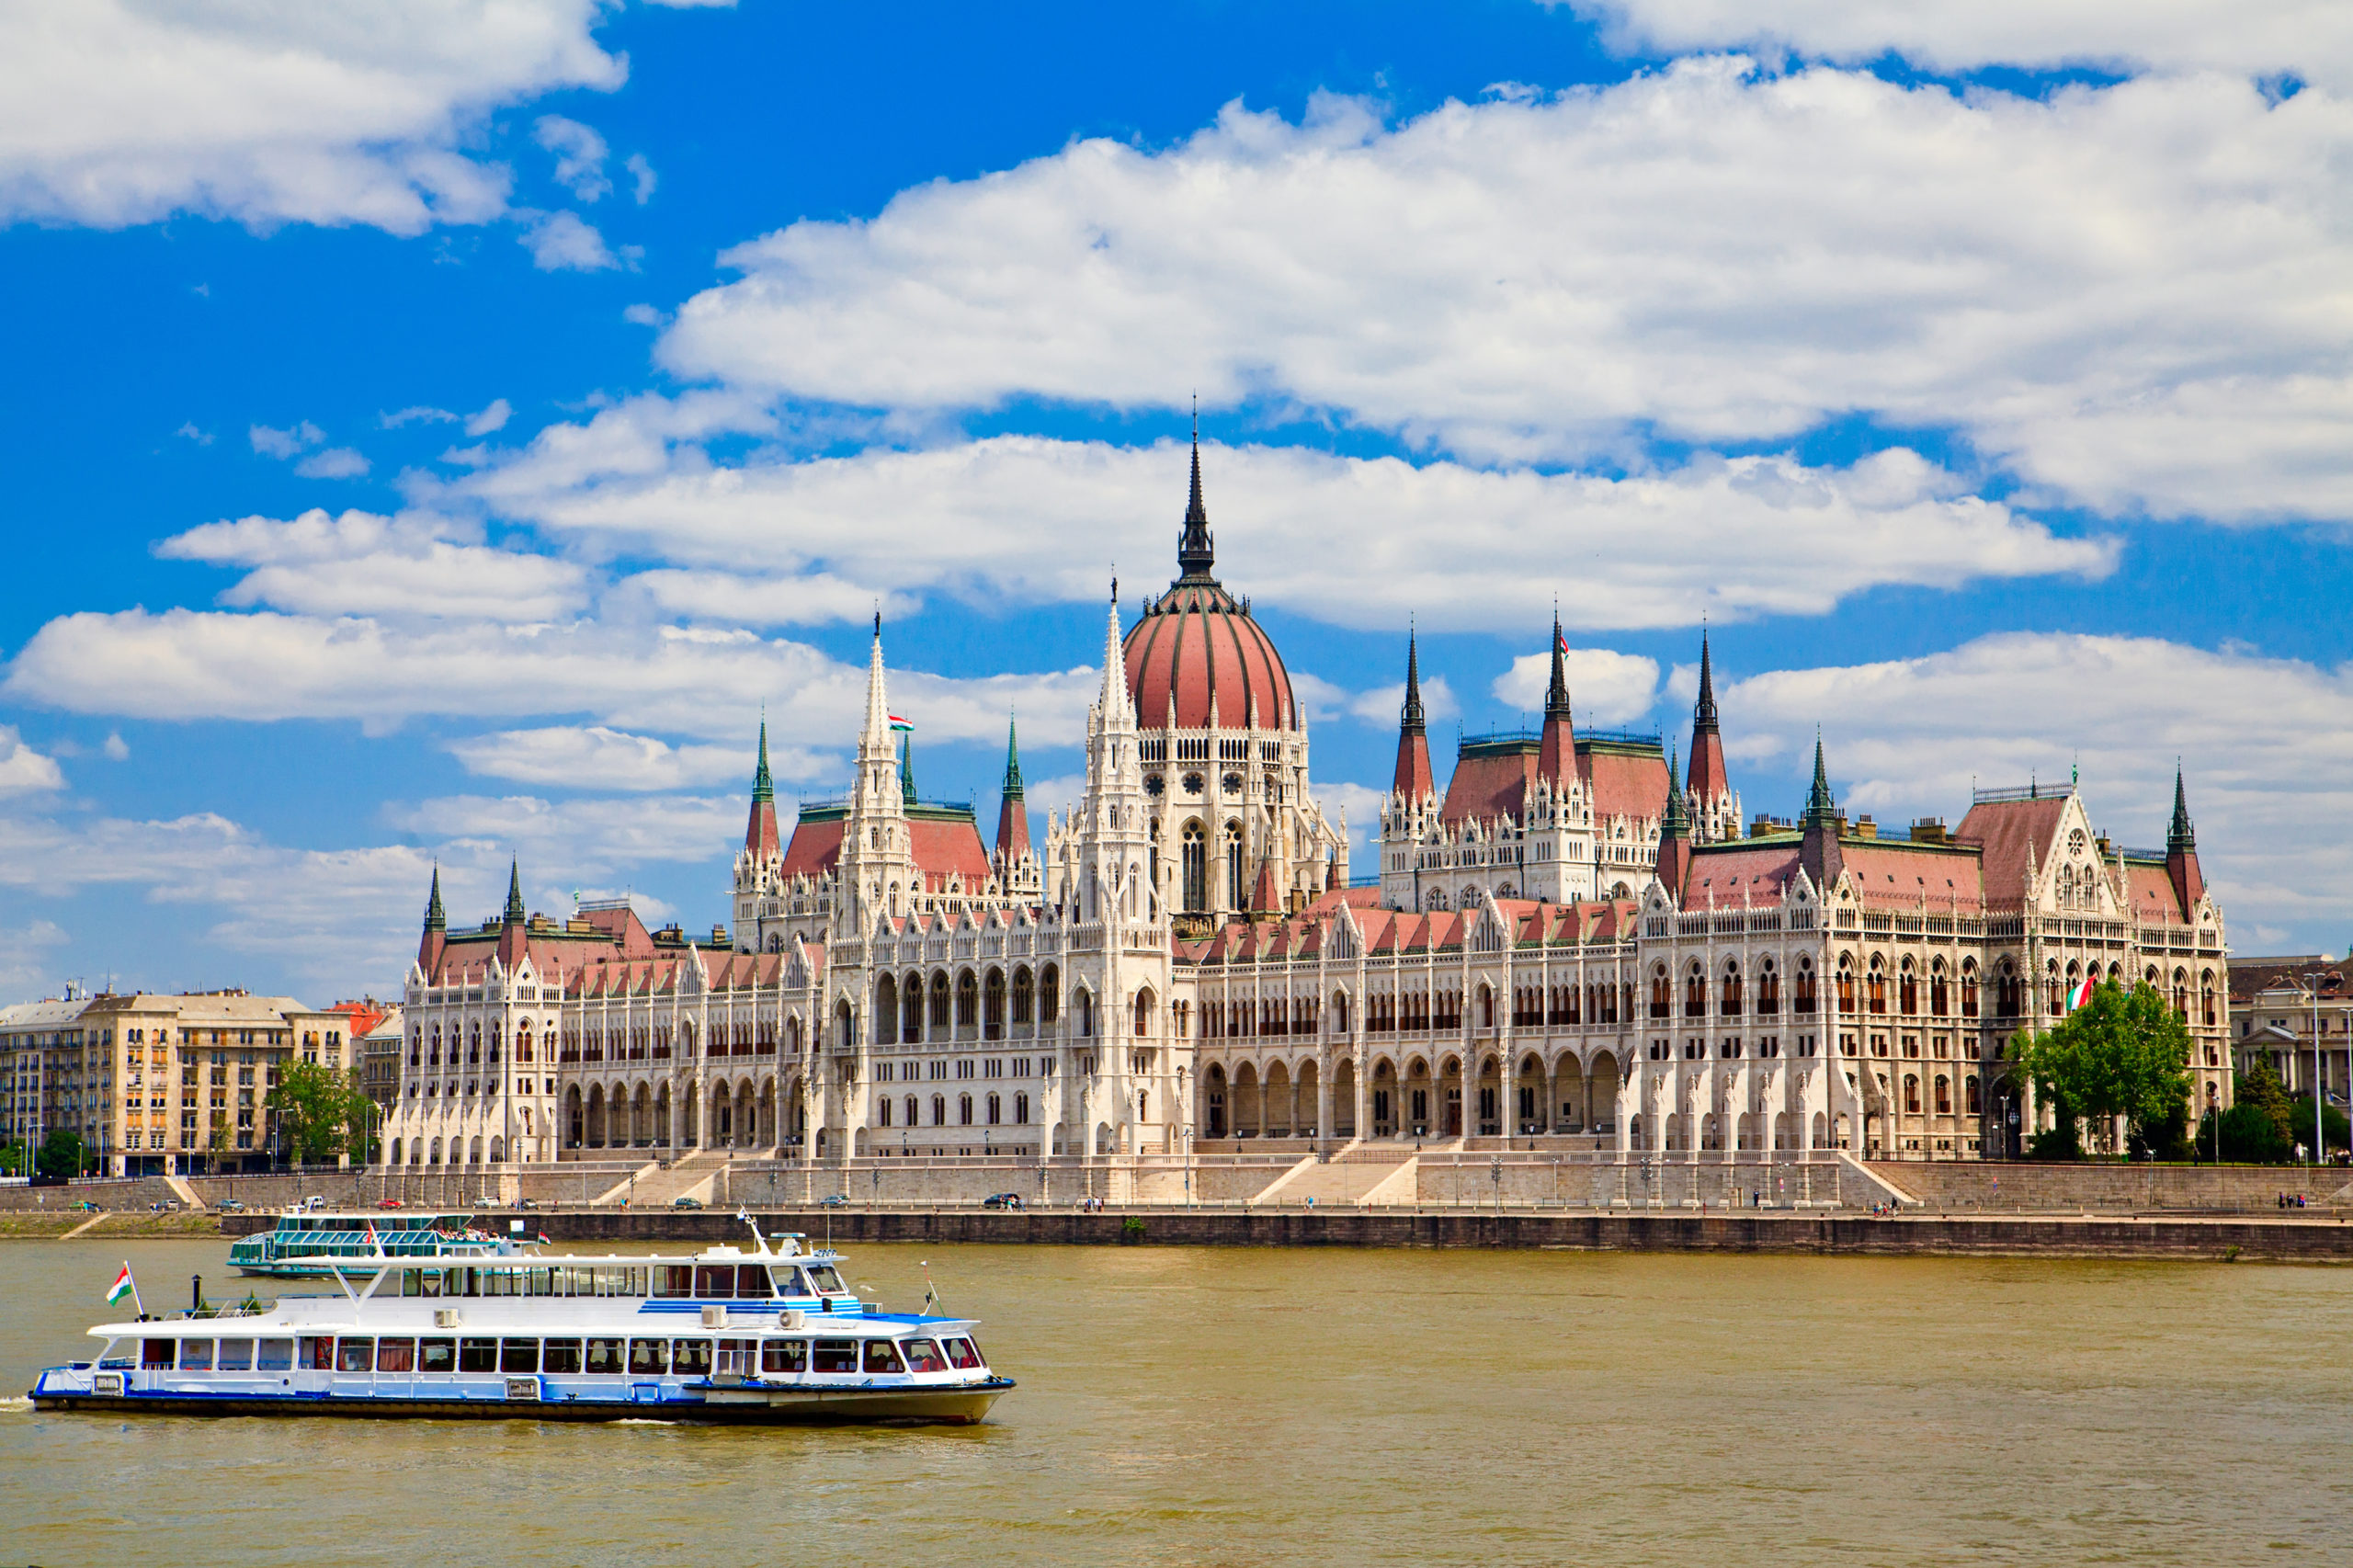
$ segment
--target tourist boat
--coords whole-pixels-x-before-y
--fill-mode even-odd
[[[498,1237],[474,1225],[471,1212],[383,1213],[294,1210],[280,1217],[275,1228],[239,1239],[231,1245],[229,1264],[242,1275],[293,1278],[325,1278],[339,1271],[359,1278],[370,1276],[386,1257],[488,1258],[529,1254],[538,1244],[517,1237]]]
[[[364,1282],[330,1274],[337,1291],[97,1325],[88,1333],[104,1343],[94,1359],[42,1369],[28,1394],[36,1409],[197,1415],[303,1415],[430,1418],[642,1419],[706,1423],[977,1423],[1014,1383],[984,1364],[972,1320],[873,1311],[844,1286],[834,1251],[802,1251],[799,1235],[763,1239],[754,1226],[751,1249],[719,1244],[694,1254],[472,1259],[384,1257]]]

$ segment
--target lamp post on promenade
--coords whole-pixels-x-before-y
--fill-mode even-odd
[[[2312,1093],[2314,1103],[2314,1138],[2313,1147],[2313,1164],[2321,1164],[2325,1153],[2323,1086],[2322,1083],[2324,1068],[2319,1003],[2319,984],[2323,971],[2315,971],[2302,976],[2309,989],[2312,1009],[2315,1074]]]

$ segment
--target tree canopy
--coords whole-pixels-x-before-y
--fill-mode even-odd
[[[270,1090],[267,1104],[278,1116],[278,1132],[282,1149],[294,1163],[306,1164],[328,1161],[349,1151],[369,1124],[375,1108],[348,1074],[313,1062],[290,1062],[282,1069],[278,1085]]]
[[[2063,1131],[2072,1131],[2075,1119],[2088,1119],[2103,1148],[2115,1153],[2114,1119],[2120,1117],[2136,1131],[2159,1128],[2178,1114],[2191,1093],[2188,1027],[2154,987],[2127,990],[2109,981],[2095,988],[2089,1001],[2049,1030],[2037,1034],[2021,1033],[2012,1043],[2011,1057],[2053,1110]]]
[[[66,1129],[54,1129],[44,1137],[37,1156],[37,1165],[40,1174],[53,1180],[61,1180],[88,1174],[92,1162],[86,1143],[78,1132]]]

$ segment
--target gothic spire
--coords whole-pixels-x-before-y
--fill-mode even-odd
[[[510,885],[503,917],[503,925],[518,926],[526,921],[527,914],[519,885],[519,861],[510,860]]]
[[[425,928],[428,931],[446,931],[446,916],[440,892],[437,862],[433,870],[430,894],[425,918]]]
[[[2167,840],[2167,852],[2194,851],[2196,847],[2194,826],[2188,812],[2186,801],[2186,791],[2182,771],[2177,763],[2175,802]]]
[[[1018,756],[1017,723],[1009,715],[1007,759],[1001,791],[1006,797],[1016,800],[1024,799],[1024,786]]]
[[[1571,701],[1565,676],[1564,642],[1556,609],[1553,619],[1551,655],[1551,676],[1544,713],[1547,720],[1571,718]]]
[[[1661,832],[1663,840],[1690,837],[1690,824],[1682,787],[1676,779],[1678,760],[1671,749],[1667,772],[1668,789]]]
[[[774,794],[767,749],[767,740],[764,716],[759,725],[758,757],[754,784],[753,798],[755,804],[773,801]]]
[[[910,809],[917,804],[917,792],[912,771],[912,730],[907,730],[903,736],[900,756],[900,778],[902,789],[903,803]]]
[[[1829,824],[1836,817],[1836,804],[1829,785],[1822,739],[1818,731],[1813,777],[1803,821],[1810,824],[1817,823]]]
[[[1716,733],[1719,728],[1718,710],[1712,687],[1711,668],[1708,635],[1703,629],[1702,652],[1698,700],[1695,711],[1695,730],[1706,733]]]
[[[1426,716],[1419,687],[1416,641],[1415,633],[1409,630],[1409,646],[1407,681],[1402,713],[1402,724],[1405,732],[1417,734],[1426,733]]]
[[[1198,426],[1198,414],[1196,410],[1191,445],[1191,473],[1189,499],[1178,551],[1179,572],[1184,578],[1208,579],[1213,565],[1213,538],[1210,530],[1203,499]]]

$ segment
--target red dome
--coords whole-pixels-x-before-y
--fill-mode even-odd
[[[1239,729],[1249,723],[1254,701],[1259,728],[1296,727],[1291,687],[1283,662],[1265,631],[1215,580],[1188,577],[1145,606],[1143,616],[1126,636],[1124,646],[1127,676],[1141,727],[1156,730],[1167,724],[1172,692],[1177,729],[1209,728],[1213,701],[1221,727]]]

